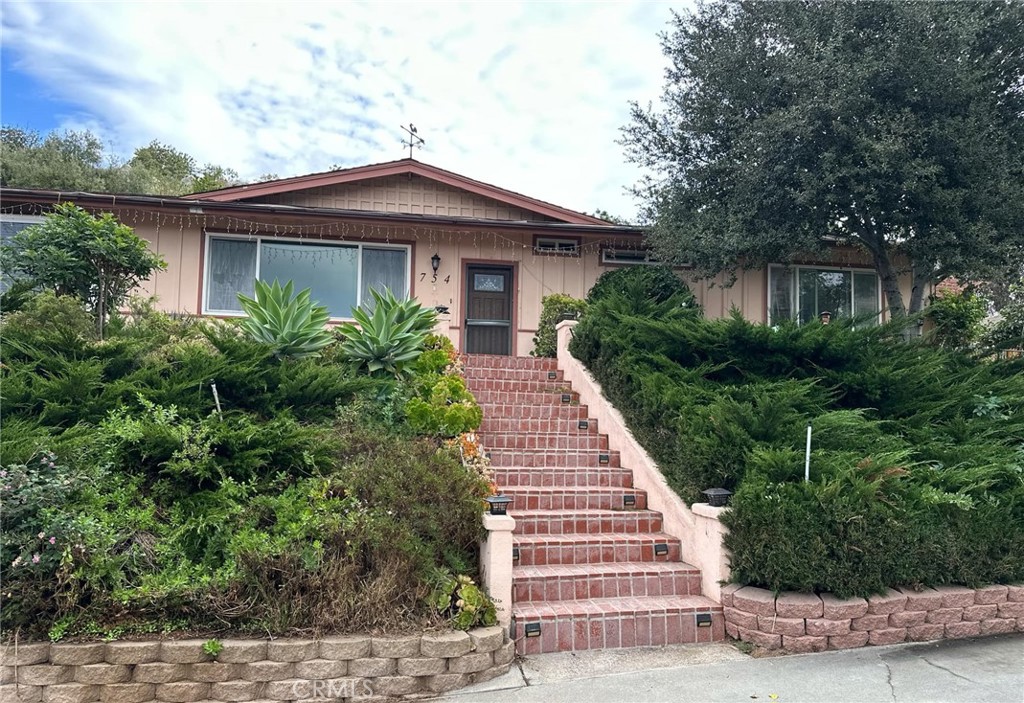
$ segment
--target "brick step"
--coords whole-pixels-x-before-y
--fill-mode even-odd
[[[540,488],[547,486],[552,488],[561,487],[570,488],[574,487],[603,486],[610,488],[629,488],[633,486],[633,472],[628,469],[610,469],[606,467],[561,467],[553,469],[534,467],[493,467],[496,483],[506,490],[513,490],[521,486],[534,486]]]
[[[588,409],[586,405],[561,404],[560,400],[557,404],[513,404],[508,401],[499,401],[480,405],[484,411],[484,423],[500,420],[518,421],[523,420],[546,420],[564,422],[575,422],[579,420],[588,418]]]
[[[514,566],[532,566],[609,563],[614,562],[680,562],[680,543],[678,539],[662,533],[604,534],[539,534],[529,535],[513,533],[514,548],[518,551],[518,559],[514,551]],[[666,545],[667,551],[663,554],[656,554],[655,545]]]
[[[546,534],[550,535],[583,534],[595,535],[602,534],[618,535],[623,534],[660,532],[663,526],[662,515],[656,511],[644,510],[629,511],[619,510],[590,510],[583,512],[575,510],[534,510],[526,511],[514,509],[508,512],[516,520],[515,533],[523,535]]]
[[[486,416],[493,413],[493,406],[504,406],[508,405],[519,406],[535,405],[546,406],[570,406],[579,404],[579,396],[576,392],[556,393],[552,392],[479,390],[470,389],[472,393]],[[563,400],[563,396],[568,396],[568,402]]]
[[[515,568],[513,574],[514,603],[519,603],[601,598],[694,595],[701,595],[701,575],[699,569],[685,562],[667,563],[628,563],[621,563],[545,566],[524,566]]]
[[[646,492],[638,489],[614,487],[518,487],[514,488],[505,486],[503,492],[514,500],[510,508],[516,512],[540,510],[569,511],[599,510],[628,511],[643,510],[647,508]]]
[[[494,477],[497,484],[507,491],[522,487],[608,487],[627,488],[633,486],[633,475],[630,469],[599,467],[562,467],[558,468],[518,467],[493,467]]]
[[[493,467],[529,467],[548,468],[571,467],[620,467],[620,457],[618,452],[594,450],[590,451],[549,449],[541,450],[513,449],[486,449]]]
[[[482,379],[478,378],[467,379],[466,384],[467,389],[474,394],[485,391],[524,392],[559,393],[571,391],[571,386],[565,382],[538,379],[524,380],[508,380],[494,377]]]
[[[481,379],[485,380],[492,379],[511,381],[534,381],[561,382],[564,378],[562,370],[552,369],[513,369],[478,367],[465,367],[463,375],[470,383]]]
[[[577,409],[583,406],[567,406],[567,410],[575,411],[572,416],[559,418],[526,418],[518,417],[509,413],[501,413],[493,412],[489,415],[485,415],[479,429],[479,433],[493,433],[562,434],[598,434],[598,421],[593,418],[589,418]],[[580,427],[581,422],[586,423],[585,427]],[[525,406],[537,408],[541,406]]]
[[[474,354],[466,354],[462,356],[465,368],[531,369],[544,370],[557,370],[557,360],[553,358],[519,357],[496,355]]]
[[[719,641],[724,640],[724,620],[721,607],[703,595],[667,597],[619,598],[561,601],[552,604],[534,603],[520,604],[513,607],[514,635],[518,652],[527,655],[545,652],[603,649]],[[711,627],[697,627],[697,614],[711,616]],[[540,624],[540,636],[526,637],[527,625],[535,626]]]
[[[565,433],[543,433],[533,434],[525,432],[519,433],[481,433],[481,443],[491,452],[506,449],[535,450],[565,450],[588,451],[603,451],[608,449],[608,439],[607,435],[584,433],[577,430],[571,434]]]

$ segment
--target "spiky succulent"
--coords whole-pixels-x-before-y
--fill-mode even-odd
[[[283,286],[276,280],[271,284],[255,280],[255,300],[238,293],[238,299],[248,317],[240,321],[241,328],[253,339],[273,347],[275,355],[301,358],[318,356],[324,348],[333,342],[333,336],[324,328],[330,317],[327,307],[313,304],[309,288],[305,289],[293,296],[294,286],[292,280]]]

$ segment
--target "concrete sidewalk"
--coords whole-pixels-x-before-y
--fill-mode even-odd
[[[680,646],[660,648],[537,655],[521,661],[508,675],[487,683],[455,692],[442,699],[451,703],[514,703],[531,701],[585,703],[666,701],[770,703],[902,703],[919,702],[982,703],[1024,703],[1024,634],[974,639],[877,647],[804,655],[750,658],[728,644]]]

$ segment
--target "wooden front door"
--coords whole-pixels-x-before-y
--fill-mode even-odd
[[[465,327],[465,352],[472,354],[487,354],[510,355],[512,350],[513,271],[511,267],[473,264],[467,266],[467,297]]]

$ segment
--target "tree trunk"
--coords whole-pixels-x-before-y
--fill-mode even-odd
[[[926,288],[932,277],[930,272],[926,272],[916,265],[913,272],[913,279],[909,310],[910,315],[916,313],[922,310]]]
[[[902,293],[899,286],[899,277],[886,251],[873,251],[873,256],[876,269],[880,277],[882,286],[890,316],[893,319],[906,316],[907,312]]]

